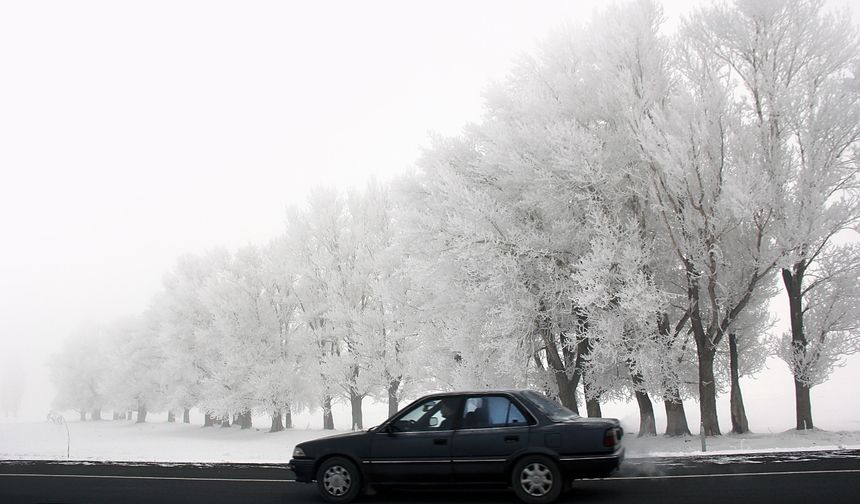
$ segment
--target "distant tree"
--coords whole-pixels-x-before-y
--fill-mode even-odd
[[[269,302],[274,314],[278,329],[277,338],[269,340],[269,348],[264,359],[255,367],[254,376],[265,406],[272,414],[272,431],[277,431],[281,427],[292,428],[292,414],[305,408],[312,400],[312,396],[305,392],[310,389],[309,383],[312,379],[306,370],[307,366],[304,360],[304,349],[297,333],[298,300],[295,295],[294,288],[297,277],[290,259],[285,251],[284,235],[271,242],[263,251],[264,262],[262,275],[266,284],[264,298]]]
[[[162,370],[165,360],[163,351],[158,338],[159,317],[157,312],[151,310],[138,317],[131,316],[118,319],[106,327],[106,334],[111,341],[109,358],[111,363],[106,388],[110,403],[115,409],[128,410],[137,410],[136,423],[144,423],[150,411],[163,411],[166,404],[162,375]]]
[[[306,363],[313,366],[314,372],[319,378],[313,382],[313,393],[317,398],[322,410],[324,429],[334,429],[332,403],[341,385],[348,386],[343,368],[346,359],[341,359],[341,337],[348,337],[345,329],[338,325],[337,303],[339,299],[343,268],[341,261],[344,250],[343,235],[347,224],[343,199],[334,190],[318,188],[309,197],[307,210],[292,208],[288,214],[284,251],[292,262],[291,267],[296,275],[293,291],[296,302],[297,335],[304,343]]]
[[[22,365],[11,355],[6,355],[0,365],[0,411],[4,417],[16,417],[19,409],[24,392],[26,381],[26,375]]]
[[[108,402],[108,382],[111,363],[107,356],[111,343],[104,328],[91,324],[80,327],[66,339],[58,353],[53,355],[50,362],[51,380],[57,392],[53,404],[53,409],[58,410],[73,409],[79,412],[81,420],[85,420],[87,412],[91,412],[94,420],[100,418],[100,411]]]
[[[226,268],[231,256],[224,249],[215,249],[201,255],[185,255],[179,258],[173,270],[164,275],[164,292],[153,300],[154,306],[159,306],[160,319],[159,338],[165,358],[162,370],[168,409],[182,409],[186,420],[189,416],[189,409],[200,406],[205,416],[204,425],[213,425],[215,412],[205,406],[204,385],[217,370],[220,365],[214,340],[212,312],[203,295],[209,278]]]

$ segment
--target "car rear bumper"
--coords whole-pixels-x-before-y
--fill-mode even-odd
[[[625,454],[624,448],[621,447],[612,453],[570,456],[562,456],[558,459],[564,472],[575,477],[603,477],[607,476],[619,468]]]
[[[314,461],[311,459],[291,459],[287,467],[287,468],[295,473],[296,477],[296,481],[308,483],[313,481],[314,475]]]

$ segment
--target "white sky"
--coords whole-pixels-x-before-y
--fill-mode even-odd
[[[307,1],[295,2],[137,1],[21,1],[0,2],[0,366],[27,366],[31,394],[24,412],[43,417],[51,396],[42,362],[75,328],[88,321],[107,322],[122,314],[142,312],[180,253],[197,253],[221,244],[231,247],[264,242],[281,231],[285,206],[301,202],[308,189],[316,184],[361,185],[371,174],[384,178],[409,168],[430,130],[455,135],[466,122],[480,119],[483,89],[491,79],[502,79],[515,58],[563,22],[584,22],[601,1]],[[664,1],[666,13],[673,20],[693,2]]]

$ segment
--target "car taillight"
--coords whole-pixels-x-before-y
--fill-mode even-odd
[[[616,428],[607,429],[604,434],[604,438],[603,445],[606,447],[614,447],[619,443],[620,439],[620,434]]]

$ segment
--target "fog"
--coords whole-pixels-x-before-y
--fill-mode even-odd
[[[600,1],[511,1],[360,2],[3,2],[0,6],[0,189],[0,387],[11,399],[20,394],[17,418],[43,420],[53,397],[47,363],[50,356],[82,323],[104,323],[122,315],[142,312],[178,256],[222,245],[233,248],[249,243],[263,243],[281,232],[286,206],[300,203],[309,189],[322,183],[354,188],[372,177],[385,179],[408,170],[432,132],[455,135],[466,123],[480,119],[482,90],[490,80],[503,78],[514,59],[564,20],[574,24],[588,18]],[[671,26],[691,2],[663,2]],[[788,370],[773,368],[774,380],[784,380]]]

